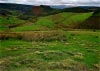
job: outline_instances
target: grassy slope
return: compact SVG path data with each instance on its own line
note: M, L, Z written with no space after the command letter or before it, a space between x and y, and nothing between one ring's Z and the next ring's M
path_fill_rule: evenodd
M0 17L0 31L9 30L9 26L20 24L22 24L26 21L18 19L17 16L11 16L13 15L9 16L5 16L7 17L1 16Z
M20 40L13 39L5 40L0 41L1 45L0 50L0 65L4 67L0 68L1 70L3 69L5 71L29 71L33 70L38 71L65 71L66 69L68 70L75 71L82 71L82 67L83 69L84 67L85 71L91 71L88 69L91 69L93 71L98 71L99 64L99 55L100 49L99 45L100 41L100 34L99 32L87 31L70 31L66 32L67 37L67 41L63 43L64 42L55 41L55 40L51 42L28 42Z
M29 42L21 40L13 39L4 40L0 40L0 71L32 71L30 70L39 71L66 71L67 68L67 70L76 71L82 71L82 69L85 69L85 71L90 71L89 68L92 71L99 71L100 68L98 62L99 64L100 57L99 59L100 45L100 33L99 33L100 31L95 32L91 31L70 31L66 32L67 37L67 41L65 42L63 42L55 40L51 42L31 42L31 41ZM66 26L73 25L86 21L92 14L92 12L88 13L78 13L64 12L59 14L51 15L47 16L39 17L37 21L30 25L17 27L9 30L15 31L21 31L46 30L56 29L55 27L60 24ZM4 18L1 17L0 22L0 30L8 30L10 29L4 25L19 24L24 23L23 20L21 20L16 17L12 18L12 16L10 19Z
M63 25L68 26L69 25L73 25L77 23L81 23L85 21L87 19L92 15L92 12L88 13L74 13L68 12L70 13L66 12L61 13L57 14L41 17L39 18L38 19L35 23L32 24L34 25L26 26L19 27L12 29L15 31L23 31L28 30L26 31L33 30L43 30L39 27L42 26L40 27L44 26L43 27L55 29L54 27L60 24Z

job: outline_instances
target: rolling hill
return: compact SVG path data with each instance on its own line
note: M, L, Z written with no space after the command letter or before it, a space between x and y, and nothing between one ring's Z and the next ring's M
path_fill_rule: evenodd
M98 7L91 7L93 8L80 7L69 8L61 9L56 9L52 8L49 6L42 6L44 5L38 6L21 5L17 4L4 4L0 3L0 29L3 30L7 30L9 29L13 31L21 31L38 30L53 30L60 29L64 30L73 29L100 29L100 8Z
M68 8L62 9L52 8L49 6L33 6L14 4L0 4L0 71L99 71L100 69L100 20L100 8L92 7L80 7Z

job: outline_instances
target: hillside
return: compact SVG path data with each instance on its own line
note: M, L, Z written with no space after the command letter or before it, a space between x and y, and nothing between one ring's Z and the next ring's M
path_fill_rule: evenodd
M2 30L6 29L5 30L11 29L10 30L14 31L35 30L46 30L53 29L51 30L57 29L61 29L65 30L72 29L100 29L100 19L99 21L100 17L100 9L98 8L85 8L77 7L73 8L57 9L52 8L48 6L42 6L44 5L38 6L32 6L26 5L10 4L2 4L1 2L0 7L0 27L1 27L0 29ZM94 11L91 9L95 9ZM96 17L96 21L95 19Z
M91 29L96 29L94 28L99 29L100 29L100 11L97 11L93 13L93 15L84 22L81 24L80 23L81 27L80 28L86 29L90 28Z
M35 19L37 21L32 22L31 25L26 26L22 26L14 28L11 30L18 31L23 31L27 30L25 31L29 30L27 31L32 30L51 30L49 29L53 30L62 29L62 30L75 29L100 29L100 19L99 21L100 17L100 16L95 16L98 14L94 15L94 12L82 13L77 13L73 12L75 13L71 12L63 12L61 13L51 15L38 17L39 18Z
M38 6L21 5L17 4L2 4L1 2L0 7L0 71L99 71L100 69L100 20L100 8L94 7L79 7L67 8L63 9L53 8L49 6L42 6L44 5Z

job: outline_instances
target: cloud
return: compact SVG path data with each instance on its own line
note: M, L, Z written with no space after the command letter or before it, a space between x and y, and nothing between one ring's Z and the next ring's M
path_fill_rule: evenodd
M0 3L14 3L21 4L34 5L59 5L72 6L99 6L100 8L100 0L0 0Z

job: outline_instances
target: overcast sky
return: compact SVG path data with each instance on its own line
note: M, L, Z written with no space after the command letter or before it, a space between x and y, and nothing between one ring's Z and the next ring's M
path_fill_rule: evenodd
M0 3L16 3L21 4L34 5L60 5L73 6L99 6L100 8L100 0L0 0Z

